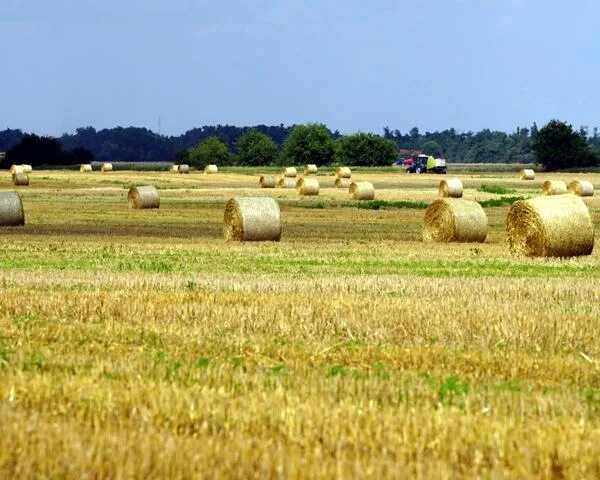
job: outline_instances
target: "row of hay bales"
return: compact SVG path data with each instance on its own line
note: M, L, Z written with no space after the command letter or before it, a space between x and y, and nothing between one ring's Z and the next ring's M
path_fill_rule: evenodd
M261 175L259 179L259 188L295 188L300 195L305 196L315 196L319 194L320 190L320 186L319 181L315 178L306 177L295 179L297 178L282 176L278 181L274 176L268 175ZM373 200L375 196L375 188L371 182L354 182L348 181L347 187L349 192L353 199L360 200Z
M547 180L542 185L542 194L547 196L550 195L560 195L569 192L579 196L594 196L594 187L592 183L586 180L574 180L567 186L566 182L559 180ZM461 179L453 178L454 179L442 180L439 185L439 196L446 198L461 198L463 195L463 185Z

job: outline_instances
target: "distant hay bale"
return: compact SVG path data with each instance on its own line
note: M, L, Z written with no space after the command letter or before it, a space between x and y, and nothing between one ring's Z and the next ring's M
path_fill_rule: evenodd
M304 175L316 175L318 171L318 168L316 164L307 164L304 169Z
M534 180L535 176L535 173L533 169L522 169L520 172L520 179L523 180Z
M112 163L102 163L100 168L101 172L109 172L113 170L113 167Z
M277 185L277 181L274 176L266 175L261 175L259 179L259 184L260 188L273 188Z
M23 164L22 167L24 172L27 173L31 173L33 170L32 166L27 164Z
M282 173L283 176L286 177L295 178L297 175L297 171L295 167L285 167Z
M21 199L18 193L13 191L9 191L7 192L0 192L0 226L22 226L25 222L23 206Z
M460 179L452 178L454 179L442 180L439 185L439 196L445 198L461 198L463 194L463 185Z
M319 194L319 188L320 188L318 180L315 178L300 178L296 184L296 188L298 193L303 196L315 196Z
M22 171L17 171L17 173L16 173L12 176L14 185L21 186L28 186L29 184L29 175Z
M169 170L172 173L178 173L179 171L179 165L177 164L175 164L171 166Z
M336 170L336 177L339 178L351 178L351 169L348 167L337 167Z
M267 197L237 197L229 200L226 206L224 216L224 236L227 241L279 241L281 237L281 224L279 204L273 198Z
M21 165L11 165L10 170L11 175L15 175L18 172L23 172L23 166Z
M204 169L204 173L207 174L214 174L218 173L218 169L217 165L213 164L209 164L211 165L207 165Z
M140 209L148 209L159 208L160 204L160 199L158 191L154 186L140 186L130 188L128 195L128 203L131 208Z
M556 180L548 180L543 183L542 187L542 191L543 195L561 195L567 193L567 186L564 181Z
M178 165L178 172L181 174L187 174L190 172L190 168L188 164L182 164Z
M296 184L296 180L294 178L290 177L282 177L278 180L277 184L277 188L295 188Z
M352 182L350 179L344 178L336 178L335 183L336 188L349 188Z
M92 172L93 170L92 165L90 164L81 164L80 167L80 172Z
M375 190L373 184L370 182L361 181L363 182L352 182L349 188L349 192L353 199L358 200L373 200L375 195Z
M425 213L423 232L423 240L429 242L484 242L487 236L488 222L485 212L479 203L469 200L451 198L437 199L428 207Z
M579 196L585 197L594 195L594 186L591 182L584 180L576 180L569 183L568 190L573 193Z
M552 196L543 196L515 202L509 210L507 218L507 231L510 250L513 254L534 257L567 257L591 254L594 246L594 228L588 208L581 198L572 194Z
M0 152L0 161L5 159L6 157L6 152Z

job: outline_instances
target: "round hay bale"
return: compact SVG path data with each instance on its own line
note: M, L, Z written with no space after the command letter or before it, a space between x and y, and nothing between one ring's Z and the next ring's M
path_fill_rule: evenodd
M113 170L113 165L110 163L102 163L100 168L101 172L109 172Z
M23 171L19 171L12 176L14 185L21 186L28 186L29 184L29 179L28 175L24 172Z
M295 167L285 167L282 173L283 176L286 177L295 178L297 175L297 171Z
M479 203L469 200L451 198L437 199L428 207L425 213L423 232L423 241L448 242L484 242L487 236L488 222L485 212Z
M31 173L33 170L32 166L27 164L23 164L22 167L24 172L27 173Z
M567 193L567 186L564 181L556 180L548 180L543 183L542 187L542 191L543 195L561 195Z
M320 188L318 180L315 178L300 178L296 184L296 188L299 195L306 196L315 196L319 194L319 188Z
M534 180L535 176L535 173L533 169L522 169L520 172L520 179L523 180Z
M18 172L23 172L23 166L21 165L11 165L10 170L11 175L15 175Z
M509 247L513 254L534 257L568 257L592 254L594 242L594 228L588 208L585 203L580 197L570 194L554 196L544 196L515 202L509 210L507 218L507 228Z
M90 164L81 164L80 167L80 172L92 172L93 170L92 165Z
M218 169L217 165L213 164L209 164L211 165L207 165L204 169L204 173L207 174L214 174L218 173Z
M344 178L336 178L335 183L335 187L340 188L349 188L352 182L350 179Z
M439 196L445 198L461 198L463 194L463 185L460 179L452 178L454 179L442 180L439 185Z
M187 174L190 172L190 168L188 164L182 164L178 165L178 172L181 174Z
M337 167L336 170L336 174L337 178L351 178L351 169L348 167Z
M349 192L353 199L358 200L373 200L375 195L375 190L373 184L370 182L352 182L349 188Z
M568 190L573 193L579 196L594 196L594 186L591 182L584 180L576 180L569 183Z
M0 192L0 226L22 226L25 222L24 212L21 199L18 193L13 191L9 191L7 192Z
M259 184L260 188L273 188L277 185L277 181L274 176L266 175L261 175L259 179Z
M288 177L282 177L278 180L277 184L277 188L295 188L296 184L296 182L294 178Z
M140 209L148 209L159 208L160 204L160 199L158 191L154 186L140 186L130 188L128 195L128 203L131 208Z
M229 200L226 206L224 216L224 236L227 241L279 241L281 237L281 224L279 204L273 198L267 197L237 197Z
M171 166L169 170L172 173L178 173L179 171L179 165L175 164Z
M304 175L316 175L318 171L318 168L316 164L307 164L304 169Z

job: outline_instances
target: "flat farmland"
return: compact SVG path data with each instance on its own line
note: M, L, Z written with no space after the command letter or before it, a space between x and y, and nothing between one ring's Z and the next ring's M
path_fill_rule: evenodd
M14 187L7 172L0 177L0 190L19 190L27 217L25 227L2 227L0 238L0 478L45 478L599 478L600 471L600 253L573 259L531 259L511 256L506 243L505 221L511 200L538 195L545 179L588 179L600 188L600 174L537 174L534 181L519 181L517 172L483 170L461 174L466 198L484 202L490 231L484 244L426 244L421 241L424 207L436 198L441 175L409 175L394 171L356 170L352 178L374 183L377 202L354 202L345 190L335 188L332 173L317 176L322 188L318 197L301 197L292 189L258 189L259 170L231 169L215 175L122 171L107 172L33 171L29 187ZM272 196L280 202L283 233L280 243L226 243L223 238L223 213L226 201L233 196ZM127 204L128 187L151 184L160 189L161 205L159 210L131 210ZM598 234L600 198L585 198Z

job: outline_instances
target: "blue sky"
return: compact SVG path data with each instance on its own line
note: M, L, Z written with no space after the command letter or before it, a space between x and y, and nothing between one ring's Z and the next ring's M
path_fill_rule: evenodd
M600 2L589 0L420 1L364 0L237 0L233 1L147 0L0 0L0 128L17 128L42 134L58 135L82 127L144 126L157 131L159 115L164 134L179 134L196 126L215 124L242 125L321 122L346 134L358 130L379 132L387 125L405 132L416 125L422 132L454 127L461 131L487 128L511 131L517 126L542 125L553 117L579 125L600 126L599 50Z

